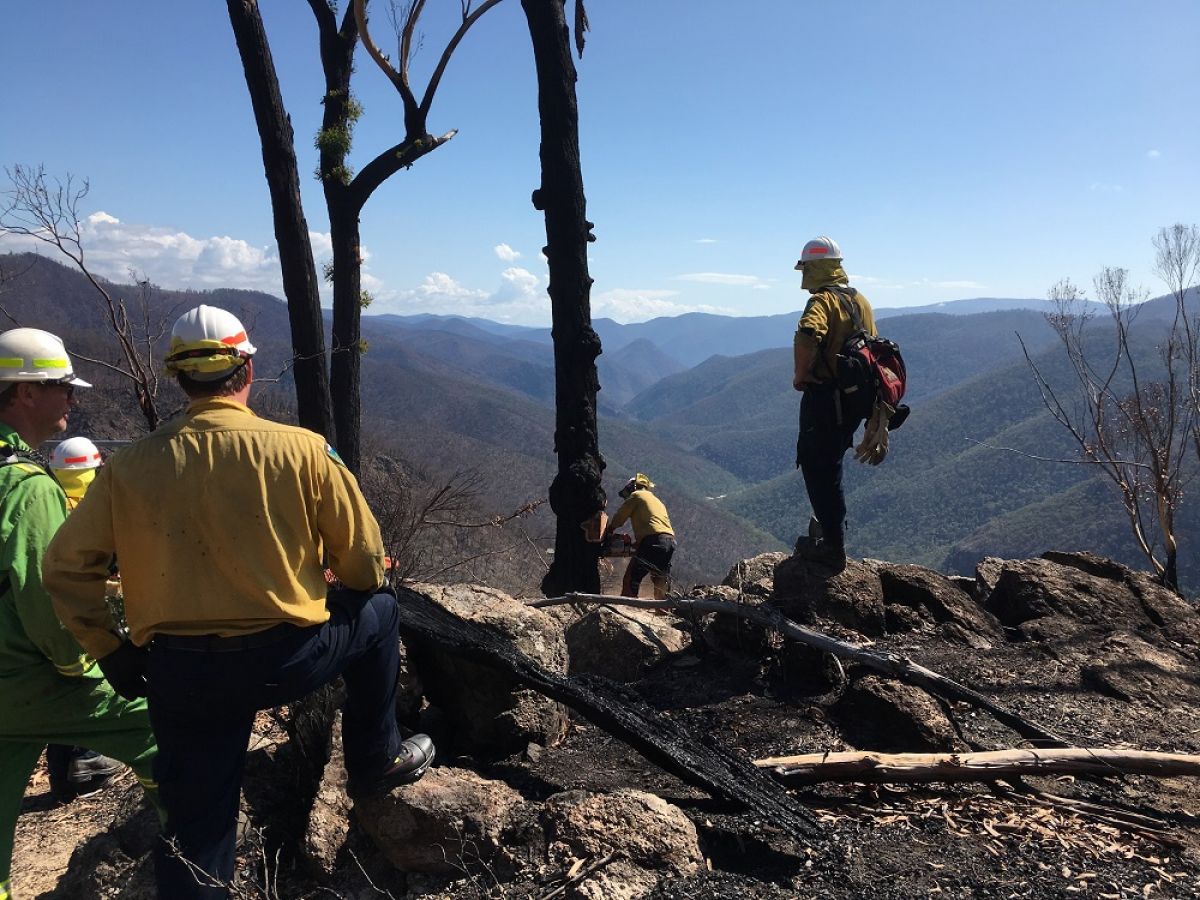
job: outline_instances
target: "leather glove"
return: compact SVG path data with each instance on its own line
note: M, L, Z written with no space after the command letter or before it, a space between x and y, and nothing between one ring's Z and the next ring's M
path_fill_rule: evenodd
M128 700L132 700L147 696L148 686L146 674L148 662L148 649L125 640L115 651L96 661L106 679L117 694Z
M886 403L879 401L875 405L871 416L868 420L862 441L855 447L855 457L859 462L871 465L879 465L887 455L889 442L888 423L895 410Z

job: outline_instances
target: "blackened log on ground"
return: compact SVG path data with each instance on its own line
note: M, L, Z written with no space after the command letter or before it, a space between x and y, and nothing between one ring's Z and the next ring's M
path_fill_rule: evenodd
M622 740L654 764L716 798L731 802L798 838L812 838L820 830L814 815L747 759L707 735L697 736L648 706L635 693L597 676L560 677L542 668L520 653L504 638L487 629L465 621L414 592L399 587L400 630L406 641L433 643L438 649L506 672L526 686L570 707L600 728Z

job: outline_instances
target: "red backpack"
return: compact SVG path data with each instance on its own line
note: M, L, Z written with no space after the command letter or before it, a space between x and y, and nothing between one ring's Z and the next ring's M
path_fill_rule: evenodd
M845 407L864 418L869 417L877 400L884 402L894 410L899 411L906 387L906 368L898 346L894 341L867 334L855 298L857 291L840 285L833 288L846 313L853 323L854 331L845 341L837 356L837 382ZM893 427L898 427L903 418L895 415Z

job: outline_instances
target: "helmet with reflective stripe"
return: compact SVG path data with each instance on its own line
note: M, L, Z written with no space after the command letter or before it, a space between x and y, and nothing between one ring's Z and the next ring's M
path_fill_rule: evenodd
M256 348L249 342L244 326L234 315L220 308L201 305L179 317L173 328L170 349L165 359L165 369L170 374L183 373L198 381L217 381L231 374L255 354Z
M71 360L60 337L36 328L17 328L0 333L0 382L31 382L69 384L80 387L92 387L89 383L76 377Z
M804 244L801 256L795 267L798 271L807 262L824 259L830 259L841 260L843 257L839 246L833 239L827 236L820 236Z
M51 469L62 470L94 469L102 465L102 457L100 451L92 441L82 436L77 436L65 440L56 445L51 452L49 460Z

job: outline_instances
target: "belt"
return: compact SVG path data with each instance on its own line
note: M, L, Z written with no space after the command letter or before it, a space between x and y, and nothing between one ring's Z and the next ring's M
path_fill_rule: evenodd
M295 633L299 628L291 623L281 623L267 629L249 634L226 637L212 634L200 635L180 635L160 633L153 636L152 644L157 647L194 652L233 652L256 649L271 645Z

